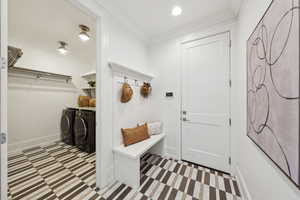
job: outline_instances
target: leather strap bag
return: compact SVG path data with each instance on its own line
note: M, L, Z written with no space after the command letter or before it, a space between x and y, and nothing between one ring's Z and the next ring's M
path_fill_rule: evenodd
M121 100L122 103L126 103L130 101L132 97L133 93L133 91L129 84L128 83L124 83L122 87L122 91Z
M141 87L141 88L140 92L142 96L146 98L147 97L148 97L151 92L152 88L151 89L151 84L149 83L144 82L144 83Z

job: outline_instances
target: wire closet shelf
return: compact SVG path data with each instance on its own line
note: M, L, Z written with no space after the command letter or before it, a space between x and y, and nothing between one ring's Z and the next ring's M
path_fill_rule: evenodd
M42 78L44 78L64 80L68 83L69 82L72 80L72 76L61 74L54 73L43 71L36 70L20 67L10 67L8 70L9 74L12 75L23 75L28 76L39 79Z

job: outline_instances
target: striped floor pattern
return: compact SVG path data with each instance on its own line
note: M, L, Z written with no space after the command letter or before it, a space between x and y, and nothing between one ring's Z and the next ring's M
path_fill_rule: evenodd
M95 154L89 154L81 152L76 148L59 142L56 142L51 144L28 149L18 153L9 154L8 161L8 172L9 200L61 200L94 200L98 199L103 200L183 200L241 200L240 193L236 180L229 175L188 163L161 157L157 155L147 154L141 159L141 170L142 176L140 189L136 191L122 183L115 182L106 188L100 190L96 188L95 179Z

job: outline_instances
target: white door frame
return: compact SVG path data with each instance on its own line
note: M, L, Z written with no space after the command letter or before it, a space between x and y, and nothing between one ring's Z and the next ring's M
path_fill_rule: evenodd
M111 99L107 97L105 83L107 83L107 77L111 78L110 70L108 66L109 38L109 26L108 22L109 20L108 15L101 5L97 1L91 0L68 0L90 15L95 17L97 25L96 30L97 34L96 41L96 72L97 85L96 96L96 145L96 186L101 189L111 183L113 174L109 173L107 166L107 155L111 153L111 151L106 149L107 145L108 144L112 145L112 139L110 144L107 139L107 134L112 135L112 130L111 119L107 117L112 111L112 106L108 106L112 100L112 95ZM109 170L113 172L113 169Z
M112 96L107 96L107 88L106 86L107 82L111 81L111 74L110 70L108 66L109 60L109 38L110 34L109 29L109 15L105 9L95 0L69 0L84 11L91 15L96 17L97 24L96 51L96 66L97 70L96 77L97 81L96 100L96 145L96 185L98 188L102 188L106 186L112 182L114 177L113 170L113 165L109 170L108 167L111 163L107 162L112 152L109 146L112 146L112 138L108 137L112 135L112 118L109 118L112 112Z
M180 44L180 60L181 58L180 68L180 113L183 109L182 103L183 105L183 71L184 67L183 56L183 46L187 43L204 39L226 33L229 33L230 46L229 53L229 80L227 81L231 81L232 77L231 72L231 54L232 56L231 49L231 30L224 30L226 31L222 31L213 33L208 33L210 34L196 36L187 40L183 40ZM182 137L183 133L182 126L182 120L180 120L180 129L179 134L180 132L179 143L180 150L179 153L179 159L182 160ZM231 148L232 141L231 126L229 126L229 156L232 157L232 146ZM231 86L229 89L229 116L231 120ZM231 162L230 168L230 172L232 172L232 164ZM179 114L182 118L182 113Z
M0 5L1 13L0 11L1 27L1 43L0 41L1 47L1 56L3 60L1 58L0 79L1 83L0 84L1 95L0 100L0 108L1 114L0 129L1 133L3 133L7 134L7 61L7 7L7 0L1 0ZM1 163L0 172L1 178L0 176L1 183L0 188L0 192L1 196L0 199L3 200L7 199L7 142L6 140L5 144L1 144L0 147L0 159ZM4 61L6 63L1 63Z
M102 27L104 23L103 22L103 18L102 13L100 13L91 8L89 4L81 0L67 0L69 1L81 10L96 19L96 29L95 33L96 37L96 85L97 83L96 99L100 99L101 98L99 90L99 86L98 83L101 82L101 78L100 73L101 69L104 65L102 62L102 57L103 53L106 49L102 46L103 40L103 32L104 28ZM101 158L101 150L98 145L96 145L96 183L97 187L102 187L103 183L102 178L102 170L103 168L101 160L98 158ZM101 134L103 133L99 124L101 124L101 118L102 120L100 113L102 106L99 101L100 100L96 101L96 144L98 144L102 141L102 136Z

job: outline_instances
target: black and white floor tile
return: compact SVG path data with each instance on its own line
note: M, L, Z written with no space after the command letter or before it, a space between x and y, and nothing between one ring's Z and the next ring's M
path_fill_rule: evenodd
M97 200L184 200L242 200L236 180L231 176L209 169L196 165L171 159L161 157L157 155L147 154L141 159L141 187L136 191L122 183L115 182L106 188L100 190L96 188L95 165L95 154L89 154L81 152L75 147L56 142L52 144L41 146L10 154L8 160L8 172L9 200Z

